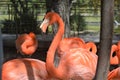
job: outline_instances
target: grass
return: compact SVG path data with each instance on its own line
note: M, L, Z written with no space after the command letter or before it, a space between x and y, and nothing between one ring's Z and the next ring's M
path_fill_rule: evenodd
M118 28L114 29L114 33L120 34L120 25Z
M87 30L91 30L96 32L100 31L100 26L88 26L87 24L86 29ZM114 34L120 34L120 25L118 28L114 28L113 30Z
M0 20L3 20L8 19L8 15L0 15Z
M44 17L44 15L42 16L43 15L37 17L38 22L39 21L42 21Z
M88 16L83 18L86 20L84 21L89 22L100 22L100 17L96 16L97 17L92 16L88 17Z
M98 26L91 26L87 25L86 28L86 30L92 30L98 32L96 31L100 31L100 27Z

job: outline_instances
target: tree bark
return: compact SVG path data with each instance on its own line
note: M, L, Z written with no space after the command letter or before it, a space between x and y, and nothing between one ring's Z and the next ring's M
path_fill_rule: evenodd
M64 37L69 37L70 36L70 22L69 22L69 17L70 17L70 3L71 3L71 0L46 0L47 12L52 11L56 12L61 15L60 16L61 16L65 24L65 34ZM55 27L56 28L56 27ZM55 30L56 30L56 29Z
M100 38L100 48L98 54L98 63L96 73L95 80L107 80L107 76L110 64L109 66L109 64L110 54L112 42L113 32L113 19L114 7L113 9L114 5L114 0L108 0L110 1L106 0L101 0L101 23Z
M4 57L3 54L3 44L2 46L3 43L2 38L1 27L0 29L0 80L1 80L2 76L2 66Z

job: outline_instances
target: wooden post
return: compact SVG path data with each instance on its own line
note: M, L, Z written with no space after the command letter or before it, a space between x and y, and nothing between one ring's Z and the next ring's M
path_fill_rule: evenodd
M1 79L2 77L2 70L3 58L4 60L3 55L3 47L2 42L3 44L2 39L1 26L0 28L0 80L3 80Z
M114 0L108 0L110 1L106 0L101 0L101 23L100 38L100 48L98 52L98 63L96 73L95 80L107 80L107 76L109 68L110 54L112 42L113 32L113 22L114 6Z

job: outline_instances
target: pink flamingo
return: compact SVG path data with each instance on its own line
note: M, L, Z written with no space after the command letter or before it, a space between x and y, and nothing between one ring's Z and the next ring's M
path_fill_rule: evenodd
M118 46L114 44L113 44L111 48L110 59L110 64L114 65L119 64L119 60L117 55L118 51ZM116 53L114 56L113 53Z
M114 53L112 52L116 52L115 56L112 57L112 54L111 54L110 63L111 64L115 64L116 65L120 64L119 59L120 59L119 54L120 56L120 52L118 51L120 51L119 46L119 41L117 45L112 45L112 49L111 53ZM115 69L114 69L108 73L108 80L120 80L120 67L119 67Z
M53 12L49 12L45 17L44 21L43 22L40 27L44 33L45 32L46 32L47 27L50 25L51 25L56 22L59 26L58 31L55 36L51 44L47 53L46 64L46 68L49 74L53 77L64 80L74 79L77 80L92 80L94 77L96 69L97 61L97 55L95 54L93 54L89 51L83 48L77 48L71 49L67 51L65 51L65 53L60 60L60 61L57 67L55 67L53 61L54 63L54 59L55 51L56 51L59 44L62 39L62 37L64 33L64 25L63 21L58 14ZM51 65L48 65L49 64Z
M15 59L5 62L2 67L2 80L58 80L54 78L49 75L46 69L45 62L35 59L27 58L23 58L21 59ZM16 43L17 48L21 53L25 54L30 55L34 52L37 47L36 43L37 44L38 44L36 40L35 35L32 33L28 33L30 34L24 34L19 37L18 38L16 41L17 45ZM28 46L29 48L29 49L27 48ZM26 50L23 50L24 49Z
M19 52L24 55L32 55L36 50L38 46L38 40L36 39L36 35L32 32L31 32L28 34L24 33L26 34L21 34L16 40L16 46L17 52Z

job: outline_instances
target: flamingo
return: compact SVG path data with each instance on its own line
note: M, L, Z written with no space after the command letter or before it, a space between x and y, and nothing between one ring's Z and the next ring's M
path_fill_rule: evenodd
M119 64L119 59L117 55L118 55L118 46L115 44L113 44L111 48L110 59L110 64L113 65ZM112 54L117 53L114 55Z
M86 49L82 48L77 48L71 49L65 52L65 53L60 59L60 61L57 67L55 67L53 61L54 63L54 59L55 51L56 51L59 44L62 39L62 37L64 33L64 25L63 21L59 15L57 13L53 12L48 12L45 16L44 20L40 26L40 27L44 33L45 31L46 33L46 30L48 26L54 24L52 23L57 23L58 25L58 30L47 52L46 64L46 68L49 74L53 77L64 80L68 80L72 79L77 80L92 80L94 78L96 70L97 60L97 55L92 53ZM48 65L49 64L51 65Z
M28 33L30 34L24 33L26 34L21 34L16 40L16 46L17 52L19 52L24 55L32 55L36 50L38 46L38 40L36 39L36 35L32 32Z
M40 60L28 58L23 58L19 59L15 59L5 62L2 67L2 80L58 80L54 78L49 75L46 69L45 62L44 62ZM17 44L17 48L21 50L20 51L24 52L23 51L24 47L20 48L21 45L23 45L26 47L26 44L30 42L31 45L27 44L31 47L33 48L31 49L36 49L36 46L31 44L35 44L38 42L31 42L33 41L31 37L32 37L32 35L35 40L33 33L29 33L29 35L27 34L22 35L22 40L19 36L20 39L19 38L16 42L19 43L19 44ZM20 45L19 40L21 41L21 43ZM28 53L23 53L26 54Z
M115 45L112 45L112 48L110 60L110 64L112 64L116 65L120 64L119 60L120 58L119 56L120 54L119 50L120 52L119 47L119 41L117 45L113 44ZM120 80L120 67L119 67L115 69L114 69L108 73L108 78L107 76L108 80ZM116 52L115 56L113 56L111 55L115 52Z

